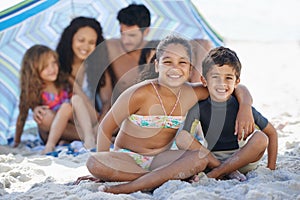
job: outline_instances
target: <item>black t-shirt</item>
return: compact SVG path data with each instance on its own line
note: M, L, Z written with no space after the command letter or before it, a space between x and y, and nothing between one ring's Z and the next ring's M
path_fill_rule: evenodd
M214 102L209 98L205 100L200 101L193 106L189 111L186 118L183 129L189 132L194 121L199 120L200 121L205 138L208 144L208 149L212 151L218 151L238 149L239 148L238 143L237 135L234 135L236 117L238 112L239 106L238 102L233 95L229 100L225 102ZM268 124L268 120L263 116L254 108L252 107L253 116L256 124L260 130L265 128Z

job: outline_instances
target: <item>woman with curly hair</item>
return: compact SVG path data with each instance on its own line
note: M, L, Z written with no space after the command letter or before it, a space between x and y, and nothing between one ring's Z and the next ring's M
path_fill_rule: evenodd
M104 114L107 112L110 107L110 99L106 98L111 96L112 88L111 84L113 71L109 66L107 47L103 35L101 24L94 18L84 17L78 17L73 19L69 25L64 29L56 49L59 56L59 60L61 71L67 73L72 84L77 83L80 89L86 87L84 94L88 97L90 101L101 101L96 104L96 109L100 114L99 118L102 119ZM105 87L106 91L102 88L105 84L111 87Z
M39 128L49 132L49 135L40 137L46 142L45 148L42 153L43 154L53 151L56 145L60 140L73 141L82 138L87 148L91 148L95 147L95 135L91 134L93 133L91 124L86 123L80 123L86 134L81 137L79 136L75 129L73 119L73 107L71 102L76 101L76 104L81 104L80 109L79 122L83 122L88 116L88 111L83 108L85 108L83 103L76 95L72 96L71 88L68 80L64 73L59 73L58 54L48 47L43 45L34 45L25 52L22 62L20 82L21 88L19 110L19 115L17 121L14 142L15 148L20 142L22 133L29 109L33 109L38 106L43 106L48 109L48 111L44 118L45 123L39 125ZM76 131L64 131L66 130L74 130ZM79 114L78 113L75 109L75 114Z
M93 132L96 134L98 123L104 116L109 109L111 105L110 99L112 91L112 83L111 68L109 68L108 54L100 23L95 18L83 17L75 17L63 31L57 46L56 51L59 56L60 71L67 75L73 89L73 93L77 94L85 103L90 115L91 122L94 128ZM47 109L43 107L39 106L34 109L34 120L39 124L44 123L44 116ZM82 130L82 127L76 126L79 132ZM42 135L46 134L43 130L39 130ZM78 106L76 102L73 106ZM80 120L75 119L75 123ZM108 87L103 88L104 85Z

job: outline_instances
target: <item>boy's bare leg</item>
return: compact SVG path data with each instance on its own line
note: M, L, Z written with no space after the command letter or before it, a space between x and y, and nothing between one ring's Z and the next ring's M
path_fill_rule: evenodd
M169 180L175 180L177 179L182 180L188 178L197 173L204 170L207 166L209 160L205 157L203 157L199 151L187 151L182 153L182 151L177 151L181 153L181 155L178 159L166 165L164 165L152 171L145 174L130 182L123 184L116 185L103 188L105 192L113 193L117 194L122 193L130 193L142 190L147 190L156 188L164 183Z
M208 163L207 168L212 169L221 166L221 162L212 154L210 150L209 150L205 147L199 142L188 132L184 130L182 130L178 135L177 133L176 140L178 146L182 149L199 150L204 155L208 158ZM246 180L246 177L242 174L237 171L233 171L230 175L229 173L230 178L235 179L242 181ZM190 182L198 182L200 179L198 175L194 175L190 180ZM203 134L199 131L202 131L200 127L198 125L198 133Z
M249 140L246 145L234 154L218 167L215 168L206 175L210 178L221 178L226 175L227 175L240 168L250 163L257 161L263 156L264 152L267 147L268 143L268 139L266 135L262 132L261 131L257 131Z

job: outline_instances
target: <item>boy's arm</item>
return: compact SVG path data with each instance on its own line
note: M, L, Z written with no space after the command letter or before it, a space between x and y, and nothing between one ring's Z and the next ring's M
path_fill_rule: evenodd
M267 125L262 131L268 136L269 140L268 149L267 147L268 155L268 162L267 167L273 170L276 168L276 164L278 148L278 137L276 129L275 129L271 123L268 123Z
M175 139L178 149L185 150L199 150L204 154L202 155L211 156L213 155L209 153L211 152L206 148L194 137L187 131L185 130L181 130L177 135Z
M176 144L177 145L179 149L186 150L199 150L202 146L200 142L194 137L194 135L197 131L197 127L199 126L200 110L199 104L197 102L188 112L185 119L184 124L180 132L177 134L175 138Z
M246 139L254 130L254 125L255 127L252 111L251 104L252 106L252 97L249 91L244 85L240 84L239 83L237 87L234 91L234 94L237 99L239 103L239 110L236 119L235 130L235 134L237 134L239 140L243 139L246 140Z
M176 136L176 139L175 137L177 147L182 150L199 150L202 146L189 132L185 130L181 130Z
M217 159L216 159L214 155L195 138L187 131L186 130L182 130L177 134L176 139L175 137L177 147L182 150L198 150L199 152L199 156L208 158L210 160L210 164L209 162L208 167L212 169L213 168L217 167L222 163Z

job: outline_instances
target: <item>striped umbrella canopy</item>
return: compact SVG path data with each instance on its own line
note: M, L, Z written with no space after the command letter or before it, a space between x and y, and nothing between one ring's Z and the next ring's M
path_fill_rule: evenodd
M222 40L219 35L214 32L190 0L114 0L110 1L104 0L48 0L44 1L32 0L26 0L0 12L0 114L0 144L7 144L7 138L13 137L15 129L16 118L18 114L19 87L19 74L22 57L27 49L35 44L44 44L55 49L62 31L70 22L75 17L79 16L94 17L100 22L106 39L115 37L119 37L119 25L116 17L119 10L131 3L143 4L150 10L151 16L151 30L146 39L159 39L165 36L168 32L163 30L167 30L180 33L189 38L198 39L204 38L210 40L215 47L223 44ZM30 113L24 129L26 130L37 126L32 119L32 113Z

